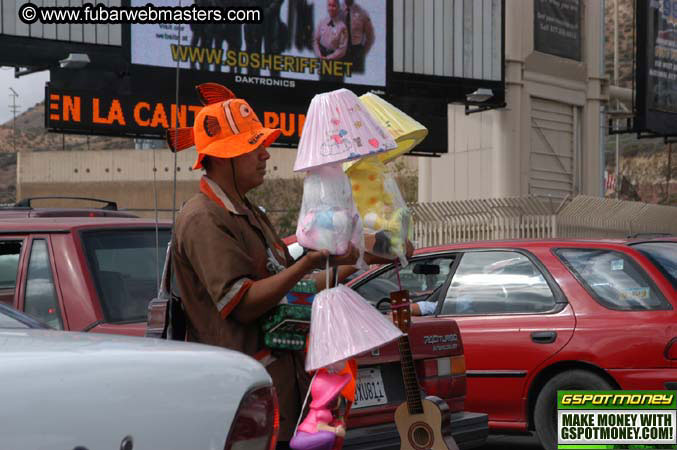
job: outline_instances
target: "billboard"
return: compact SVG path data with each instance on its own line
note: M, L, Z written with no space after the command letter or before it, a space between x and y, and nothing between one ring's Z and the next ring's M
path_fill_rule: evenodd
M464 103L467 95L479 88L491 89L493 97L482 105L503 105L505 96L504 68L505 0L450 0L440 1L398 0L250 0L243 1L218 0L218 6L260 6L263 10L263 24L127 24L122 28L122 45L115 57L95 59L85 70L51 69L47 102L55 105L46 118L48 129L60 132L89 133L162 138L173 115L185 120L192 126L193 110L199 104L194 87L199 83L214 82L228 86L236 95L248 100L264 124L284 130L277 143L292 146L298 144L307 108L314 95L345 87L360 95L370 92L380 95L429 128L428 137L416 148L418 155L447 153L447 107L449 103ZM177 6L180 0L157 0L156 6ZM71 113L77 97L80 103L80 121ZM129 0L132 6L144 6L144 0ZM194 0L199 7L216 0ZM191 0L182 0L181 6L191 5Z
M155 25L137 24L131 25L131 64L170 68L181 68L225 74L227 79L247 80L249 84L270 83L291 80L326 81L383 88L386 84L386 39L387 21L386 0L363 1L352 5L350 13L345 2L327 1L310 2L306 0L263 0L250 2L264 9L264 24L227 24ZM176 0L157 0L155 6L176 6ZM218 4L223 7L238 6L243 2L223 0ZM142 6L147 0L132 0L132 6Z
M123 48L123 25L119 24L45 23L38 21L29 24L22 21L18 14L22 6L28 3L33 3L42 6L43 1L17 0L0 0L0 61L0 65L28 67L44 67L57 66L59 60L67 57L69 53L87 53L92 63L116 69L124 65ZM43 6L77 7L89 2L94 3L89 0L51 0ZM120 6L120 0L108 0L108 6Z
M164 90L148 91L144 94L130 94L129 86L121 88L86 90L70 87L62 82L58 73L46 87L46 128L56 132L137 137L164 139L167 127L179 125L183 127L192 125L202 106L195 95L193 89L181 92L178 108L174 98ZM298 144L305 121L307 103L278 101L257 97L250 97L249 102L264 126L281 129L281 134L276 143L293 147ZM447 131L446 104L438 102L422 104L416 97L406 98L386 98L428 127L429 133L426 139L416 148L417 154L440 153L447 147Z
M63 132L152 138L164 139L167 127L183 126L191 126L202 106L194 94L180 97L178 108L172 95L159 91L132 95L116 94L114 90L89 90L61 88L49 82L46 88L46 127L51 130ZM265 126L282 129L282 133L277 142L284 144L293 144L298 142L305 119L306 107L265 102L258 102L253 97L249 102Z
M660 0L640 0L637 4L637 67L636 80L637 84L636 109L638 131L644 131L663 136L677 136L677 3Z
M561 0L554 2L547 0L534 0L534 49L540 52L574 60L581 61L581 0Z

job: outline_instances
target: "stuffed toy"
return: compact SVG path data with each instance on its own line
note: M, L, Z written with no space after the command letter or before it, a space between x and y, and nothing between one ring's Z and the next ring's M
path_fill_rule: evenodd
M362 218L366 233L374 234L376 243L370 252L387 257L402 257L406 252L406 240L409 236L410 228L410 214L395 182L389 174L384 164L377 157L368 157L351 166L347 173L350 178L354 201Z

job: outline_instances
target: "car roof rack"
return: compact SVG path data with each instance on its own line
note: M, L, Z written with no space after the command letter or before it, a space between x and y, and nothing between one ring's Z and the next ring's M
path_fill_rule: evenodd
M627 239L648 238L655 237L672 237L675 235L671 233L655 232L641 232L639 233L632 234L627 236Z
M99 202L100 203L106 203L101 209L106 210L118 211L117 203L113 201L93 198L80 197L60 196L45 196L43 197L32 197L23 199L15 203L13 207L22 208L32 208L31 201L35 200L56 199L78 200Z

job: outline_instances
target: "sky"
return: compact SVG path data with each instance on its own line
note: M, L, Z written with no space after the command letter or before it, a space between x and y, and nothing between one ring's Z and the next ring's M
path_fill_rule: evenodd
M49 71L44 71L35 73L18 78L14 78L14 69L10 67L0 67L0 125L12 119L12 113L10 107L12 103L11 91L9 89L11 86L19 95L15 103L19 106L17 116L36 104L44 100L44 95L45 84L49 79Z

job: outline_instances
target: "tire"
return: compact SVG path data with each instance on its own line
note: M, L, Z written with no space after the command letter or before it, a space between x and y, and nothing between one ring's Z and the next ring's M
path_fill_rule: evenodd
M557 446L557 390L610 390L614 388L605 380L601 377L591 372L584 370L569 370L556 375L545 384L539 393L537 399L534 409L534 423L537 435L544 449L549 450L555 450Z

